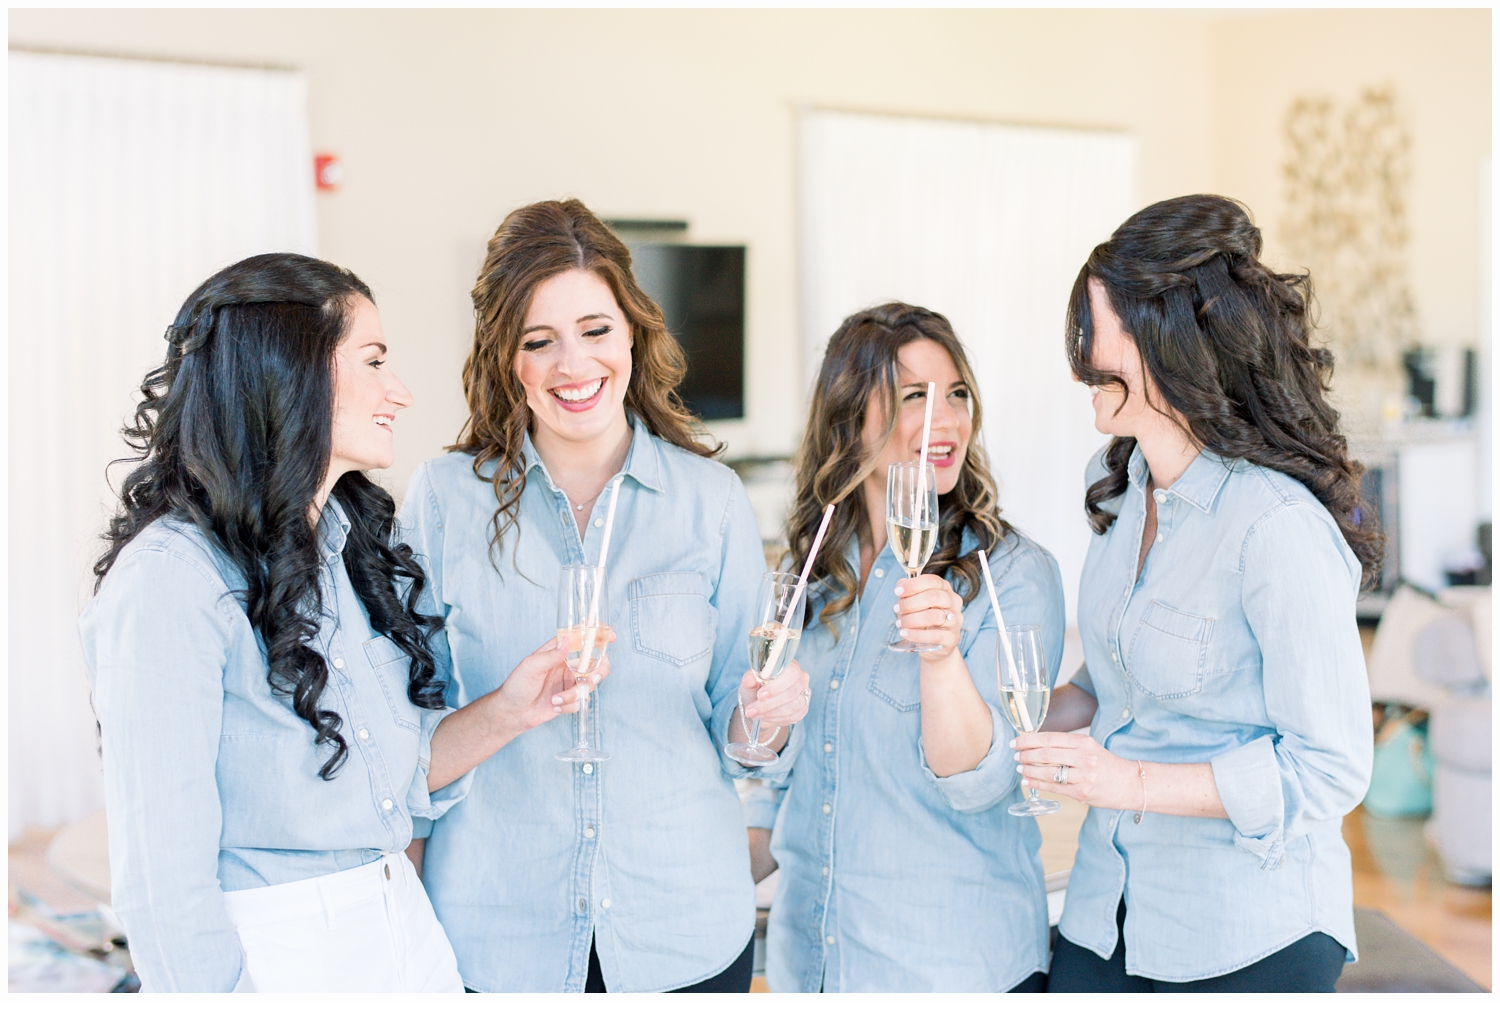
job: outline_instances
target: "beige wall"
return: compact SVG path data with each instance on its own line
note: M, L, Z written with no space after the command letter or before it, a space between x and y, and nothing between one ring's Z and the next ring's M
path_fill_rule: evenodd
M1412 171L1408 204L1410 277L1423 339L1428 343L1474 345L1479 339L1479 193L1481 164L1491 152L1491 13L1487 10L1346 10L1289 12L1228 19L1216 25L1213 66L1213 180L1221 191L1246 201L1255 210L1267 240L1268 259L1299 268L1281 243L1283 116L1295 97L1324 97L1348 104L1363 88L1392 86L1410 133Z
M419 399L401 423L400 460L388 483L399 492L414 465L452 439L464 417L458 374L470 334L467 294L489 233L510 208L540 198L576 194L604 216L670 216L690 219L693 240L749 244L748 419L714 426L734 455L787 453L798 437L805 378L786 369L799 359L796 254L796 113L804 105L1040 124L1128 129L1139 137L1141 203L1187 192L1217 190L1247 199L1272 233L1279 199L1280 117L1290 96L1319 88L1340 96L1392 76L1414 112L1418 162L1412 238L1418 301L1432 335L1473 334L1476 315L1475 157L1489 150L1489 12L1214 15L1190 12L1056 11L867 12L519 11L15 11L9 17L10 44L299 66L310 76L313 145L340 154L348 177L341 193L318 198L322 254L357 271L374 287L395 346L394 363Z

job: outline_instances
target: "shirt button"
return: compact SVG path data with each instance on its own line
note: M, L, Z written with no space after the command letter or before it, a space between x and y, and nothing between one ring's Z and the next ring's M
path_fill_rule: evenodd
M832 934L825 937L825 942L829 945L833 945L835 942L835 938Z
M822 875L826 877L830 872L830 868L827 866L822 866Z
M1153 495L1153 496L1158 503L1164 502L1166 498L1166 492L1162 490L1156 490Z
M1158 533L1155 539L1158 544L1164 540L1164 534Z
M878 578L883 577L884 573L883 568L875 568L873 571L873 575Z
M603 518L596 518L592 524L597 528L603 526Z
M592 839L595 835L595 830L591 825L585 828L583 833L586 838Z
M592 763L585 763L582 770L586 774L592 774Z
M381 800L381 807L386 811L391 811L393 808L393 801L388 798Z
M830 804L824 804L822 808L824 815L831 814L832 809Z
M1125 708L1122 713L1122 718L1129 719L1131 715L1130 708Z
M837 690L839 686L839 681L836 679L832 679L830 682L830 690Z
M365 728L360 728L358 731L358 735L361 740L368 740L369 736L368 730Z
M602 908L607 909L611 907L611 901L608 897L601 899L600 904Z
M824 744L824 748L825 753L831 753L833 749L833 744L830 742Z
M343 669L345 665L343 658L335 658L333 661L333 665L335 669Z
M1112 653L1112 662L1119 663L1119 658L1117 653Z

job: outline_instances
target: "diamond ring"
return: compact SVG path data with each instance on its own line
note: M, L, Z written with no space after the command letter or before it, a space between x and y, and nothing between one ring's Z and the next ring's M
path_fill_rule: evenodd
M1068 780L1068 766L1059 766L1053 776L1053 781L1058 784L1066 785Z

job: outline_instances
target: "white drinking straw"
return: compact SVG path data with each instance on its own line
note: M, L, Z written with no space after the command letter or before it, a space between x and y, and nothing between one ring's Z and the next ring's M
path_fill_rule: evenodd
M596 639L600 598L605 577L605 566L618 499L618 489L623 479L622 475L614 479L605 523L598 563L599 573L596 579L589 609L588 624L580 660L582 666L587 667Z
M933 405L936 390L934 382L928 382L927 387L926 405L920 451L915 522L920 524L920 518L925 506L925 471L927 460ZM914 530L909 550L909 569L917 570L921 561L919 545L922 539L919 524Z
M1004 651L1013 673L1018 672L1011 642L998 601L998 598L985 551L981 550L978 553L983 575L996 619ZM1025 705L1016 706L1026 732L1034 732L1029 713Z
M833 515L835 505L831 503L825 507L820 525L818 529L796 586L791 603L786 611L788 618L796 613L809 578L810 572ZM788 634L775 634L762 671L774 669L780 653L789 637L789 631L784 624L781 629Z

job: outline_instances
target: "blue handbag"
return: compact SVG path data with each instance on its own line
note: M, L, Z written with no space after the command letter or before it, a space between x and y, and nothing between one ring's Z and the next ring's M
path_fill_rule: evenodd
M1388 719L1377 732L1370 785L1363 802L1367 811L1380 817L1399 818L1428 817L1432 811L1432 784L1434 761L1428 744L1425 720L1420 726L1415 723L1424 713L1412 709L1396 719Z

